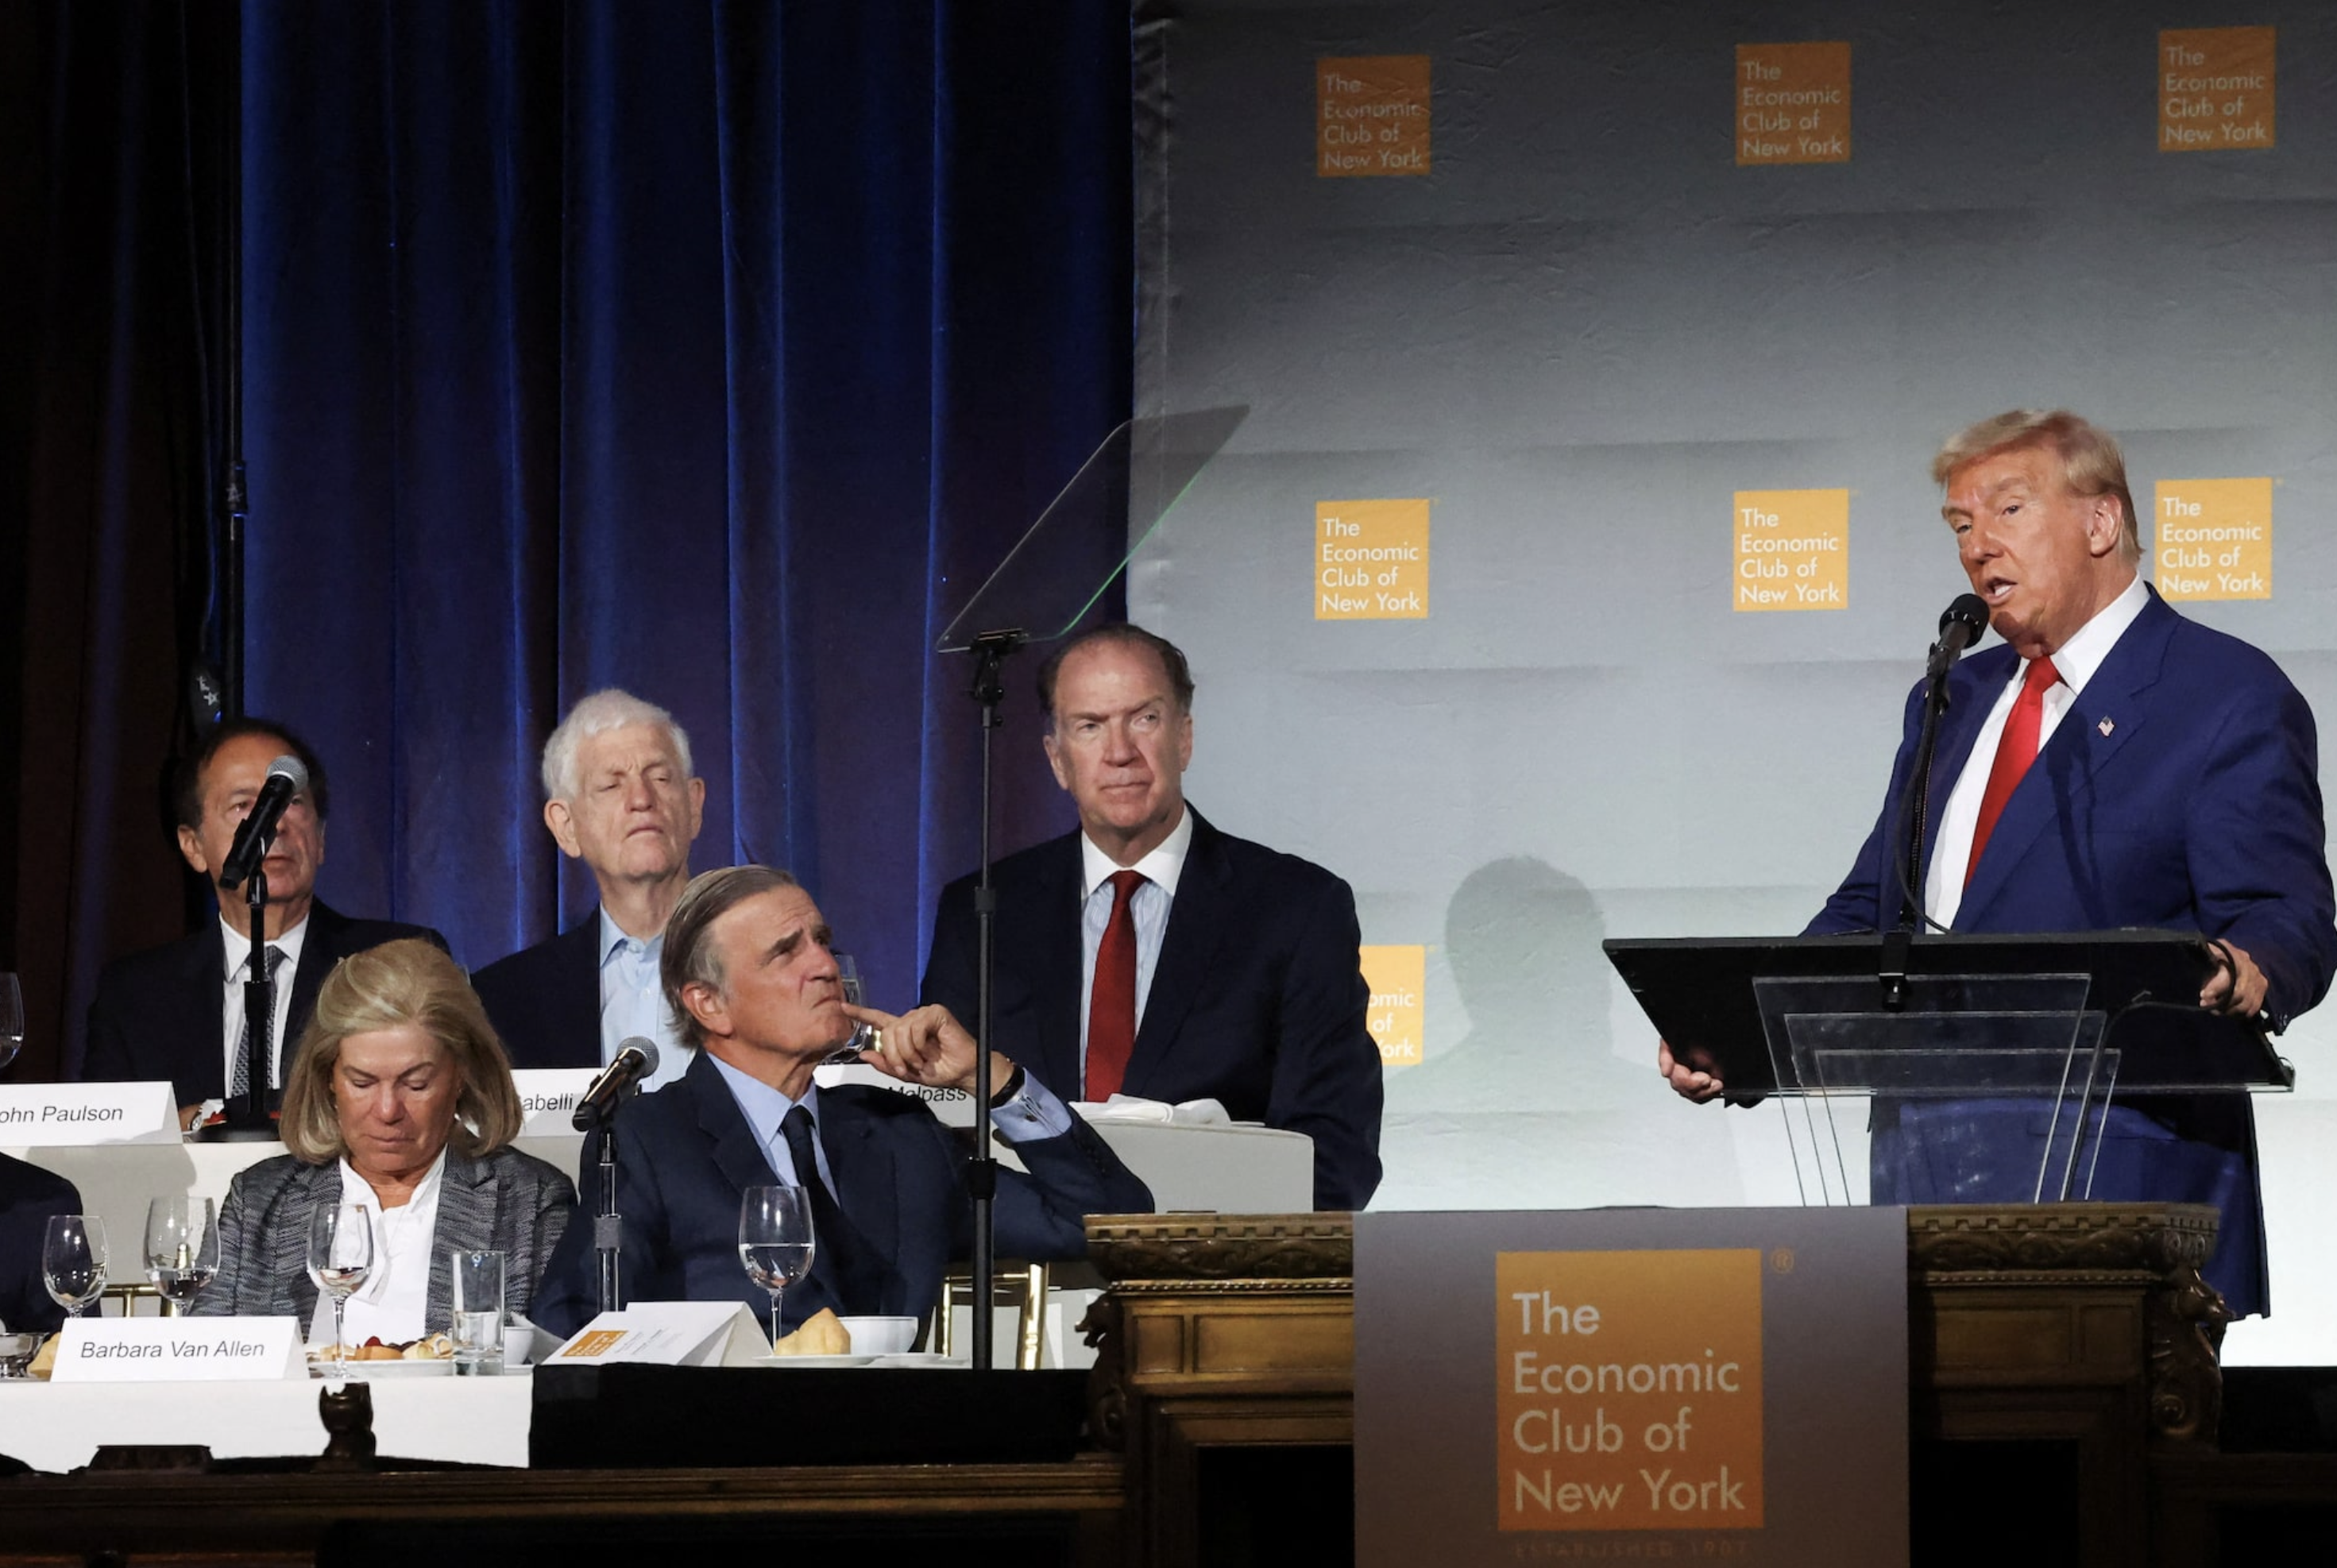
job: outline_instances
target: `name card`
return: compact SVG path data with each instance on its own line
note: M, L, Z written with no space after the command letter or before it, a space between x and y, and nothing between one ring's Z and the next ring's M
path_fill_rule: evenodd
M924 1099L944 1125L954 1127L973 1126L972 1095L964 1090L914 1084L894 1078L869 1067L847 1063L820 1066L815 1070L815 1083L823 1089L842 1084L870 1086Z
M52 1377L55 1382L126 1382L279 1380L307 1377L305 1352L297 1318L68 1318L64 1328Z
M520 1136L529 1138L573 1135L572 1112L600 1072L595 1068L513 1070L513 1076L525 1116Z
M0 1147L54 1147L130 1143L180 1143L182 1140L171 1085L164 1081L36 1084L0 1086Z
M673 1366L748 1366L770 1359L770 1346L754 1315L744 1305L702 1302L647 1302L597 1316L542 1364L553 1366L627 1363Z

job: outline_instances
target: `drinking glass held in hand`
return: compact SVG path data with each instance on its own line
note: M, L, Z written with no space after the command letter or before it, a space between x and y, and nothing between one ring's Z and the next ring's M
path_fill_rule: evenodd
M213 1201L206 1197L160 1197L151 1201L145 1225L143 1253L146 1278L165 1301L165 1315L177 1316L216 1275L220 1266L220 1242Z
M54 1215L47 1221L42 1262L44 1281L49 1294L72 1317L97 1299L105 1288L107 1261L106 1238L102 1221L96 1215Z
M344 1210L336 1204L318 1206L312 1215L308 1241L307 1271L318 1289L330 1295L334 1308L334 1364L337 1376L347 1377L345 1315L347 1298L363 1285L372 1268L374 1254L372 1210L363 1204Z
M807 1277L813 1259L815 1238L807 1195L801 1187L775 1185L749 1187L743 1195L738 1233L738 1250L742 1263L752 1280L768 1291L770 1298L769 1332L775 1346L780 1338L780 1304L784 1288Z

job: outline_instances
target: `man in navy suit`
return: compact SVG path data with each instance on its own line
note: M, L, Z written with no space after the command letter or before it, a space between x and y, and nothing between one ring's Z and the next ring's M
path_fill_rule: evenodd
M923 1315L937 1302L946 1263L970 1250L972 1214L960 1152L922 1098L868 1086L816 1087L813 1071L865 1022L880 1032L861 1062L911 1084L972 1088L976 1045L944 1009L924 1005L902 1017L846 1005L826 926L810 896L785 872L752 866L709 872L693 880L668 923L663 983L696 1054L683 1078L624 1107L617 1119L624 1294L629 1300L738 1300L761 1309L768 1301L742 1269L737 1245L741 1198L747 1187L782 1183L808 1189L817 1244L809 1278L784 1292L782 1324L790 1328L824 1307L844 1315ZM999 1254L1045 1262L1084 1256L1086 1213L1149 1211L1150 1193L1099 1138L1033 1075L993 1052L992 1124L1013 1145L1030 1174L1001 1170L993 1215ZM536 1321L564 1335L589 1322L599 1304L592 1225L578 1223L561 1240L537 1299Z
M171 1080L185 1123L207 1099L227 1097L234 1056L244 1041L244 985L250 959L249 913L242 892L221 893L216 878L274 760L288 753L308 771L308 788L287 807L261 869L268 881L265 947L277 955L271 1091L280 1090L284 1073L325 977L341 958L399 938L419 936L446 946L439 934L417 926L344 916L315 897L315 882L324 859L328 790L322 760L288 729L269 720L249 717L219 724L180 768L174 789L178 846L188 865L210 885L219 916L181 941L116 959L103 971L91 1005L82 1076L88 1081Z
M2230 637L2179 617L2139 578L2136 513L2116 442L2073 414L2015 411L1974 426L1947 445L1933 465L1967 575L2004 642L1955 668L1931 775L1933 810L1924 824L1922 894L1929 916L1955 931L2003 933L2150 927L2196 932L2213 943L2215 964L2197 1003L2278 1030L2324 995L2337 965L2337 910L2326 857L2314 723L2305 701L2269 657ZM2205 1273L2239 1315L2268 1309L2252 1117L2244 1095L2124 1097L2105 1121L2094 1198L2211 1202L2223 1213L2217 1250ZM1873 1151L1874 1202L2007 1200L2029 1195L2044 1119L2029 1104L1985 1102L1878 1104ZM1890 843L1895 804L1904 799L1922 711L1918 687L1883 811L1850 875L1808 929L1814 935L1873 930L1895 919L1900 902ZM1723 1090L1712 1074L1662 1050L1658 1063L1679 1093L1702 1100Z
M1050 1081L1097 1102L1115 1092L1168 1102L1214 1097L1235 1117L1306 1134L1315 1142L1315 1207L1361 1210L1378 1184L1384 1072L1366 1024L1368 988L1360 973L1358 917L1348 885L1313 863L1220 833L1185 803L1180 780L1192 754L1192 682L1184 655L1167 641L1132 625L1100 626L1062 644L1040 670L1039 693L1051 722L1043 745L1058 782L1078 804L1081 830L1011 857L995 866L993 1044L1032 1063ZM969 1019L978 1004L973 877L953 882L941 897L922 996ZM1132 948L1133 1010L1102 956Z
M660 1064L650 1088L680 1078L690 1056L668 1014L659 977L665 925L689 878L689 852L701 826L706 784L693 773L689 739L668 710L611 688L581 700L547 740L542 761L545 824L562 853L586 864L600 893L599 907L559 934L481 969L473 982L516 1068L602 1066L628 1037L644 1036L660 1044Z

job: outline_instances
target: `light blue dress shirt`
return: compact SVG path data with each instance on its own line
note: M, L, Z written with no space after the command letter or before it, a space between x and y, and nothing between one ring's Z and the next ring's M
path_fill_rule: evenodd
M640 1035L656 1042L659 1053L658 1069L642 1083L644 1093L680 1078L694 1053L680 1043L663 995L660 975L664 934L645 942L626 934L602 907L599 912L601 1059L604 1065L612 1061L624 1040Z

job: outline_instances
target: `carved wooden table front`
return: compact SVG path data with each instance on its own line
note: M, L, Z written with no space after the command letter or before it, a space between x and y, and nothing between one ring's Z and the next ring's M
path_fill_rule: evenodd
M1965 1443L2002 1440L2068 1445L2076 1451L2078 1555L2088 1565L2138 1563L2146 1555L2151 1455L2213 1447L2221 1384L2213 1345L2225 1319L2221 1302L2198 1277L2215 1242L2215 1210L2192 1205L2045 1205L1909 1210L1910 1358L1914 1436ZM1090 1388L1093 1430L1128 1463L1130 1544L1153 1568L1179 1568L1199 1562L1200 1455L1209 1448L1353 1443L1353 1216L1303 1215L1095 1217L1088 1224L1092 1261L1110 1287L1089 1319L1100 1353Z

